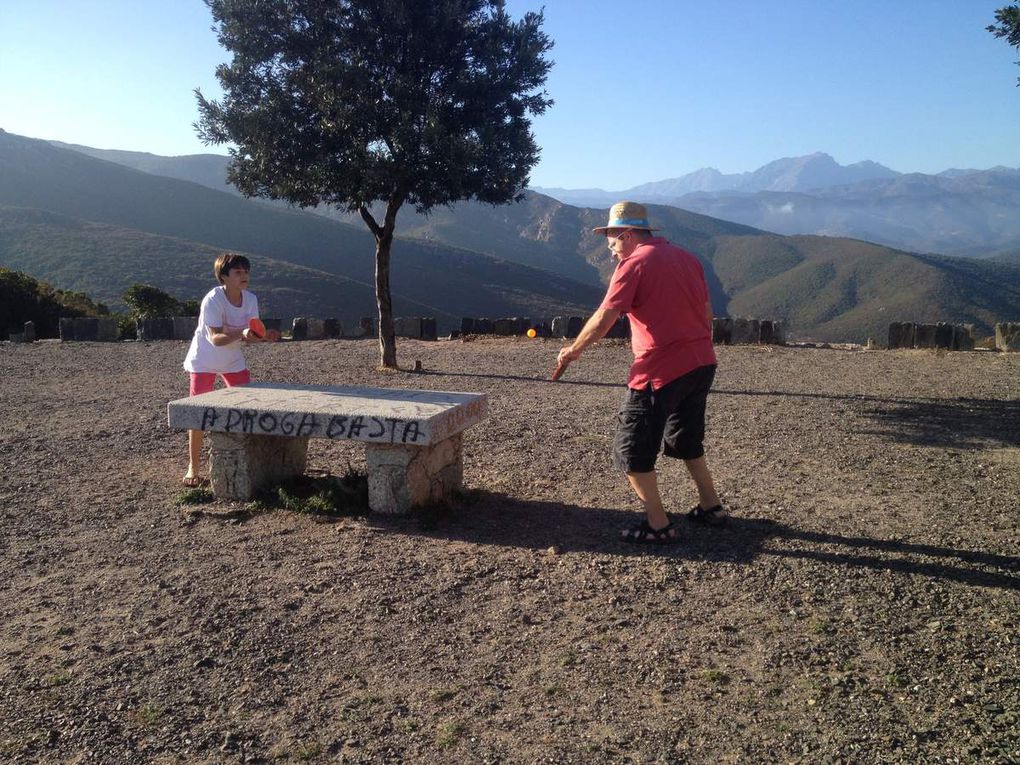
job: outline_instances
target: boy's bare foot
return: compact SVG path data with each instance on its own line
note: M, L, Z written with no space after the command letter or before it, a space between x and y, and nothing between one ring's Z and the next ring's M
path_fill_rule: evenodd
M196 475L190 472L183 477L182 482L186 487L193 488L197 488L202 486L206 483L207 479L202 476Z

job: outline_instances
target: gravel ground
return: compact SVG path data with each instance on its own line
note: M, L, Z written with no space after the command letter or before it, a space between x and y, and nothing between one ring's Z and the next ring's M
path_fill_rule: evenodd
M565 763L949 763L1020 762L1020 354L724 347L709 410L708 457L734 520L726 530L689 528L679 547L648 550L616 541L617 531L637 518L638 505L607 455L630 350L614 340L592 349L557 385L546 382L558 345L540 339L399 344L402 364L422 360L424 373L378 374L376 345L368 340L289 343L249 350L254 378L261 380L488 392L491 416L464 438L467 499L450 513L399 519L324 517L214 502L188 512L175 505L186 461L184 436L166 428L165 402L186 395L183 343L0 345L0 761L14 763L286 763L290 762ZM365 465L360 448L312 440L309 464L338 473ZM664 500L679 513L696 498L678 462L662 462Z

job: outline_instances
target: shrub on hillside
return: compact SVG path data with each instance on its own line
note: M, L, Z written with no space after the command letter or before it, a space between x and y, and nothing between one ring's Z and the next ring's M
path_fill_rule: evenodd
M197 316L199 312L199 304L194 300L180 301L167 293L154 286L146 284L133 284L123 295L124 302L130 307L132 316L136 319L143 319L178 316Z

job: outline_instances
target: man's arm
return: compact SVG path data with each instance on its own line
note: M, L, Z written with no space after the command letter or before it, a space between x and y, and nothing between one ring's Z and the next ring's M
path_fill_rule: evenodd
M619 310L599 308L589 319L573 343L569 346L561 349L558 358L559 363L569 363L579 358L585 349L600 340L613 326L621 314Z

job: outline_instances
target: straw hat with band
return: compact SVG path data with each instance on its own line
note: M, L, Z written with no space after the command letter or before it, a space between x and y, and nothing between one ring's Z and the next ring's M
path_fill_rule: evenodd
M593 228L593 232L602 233L609 229L622 228L641 229L649 231L655 231L660 230L650 226L646 209L643 205L629 201L621 201L611 207L609 213L609 220L606 226Z

